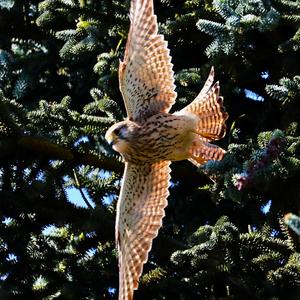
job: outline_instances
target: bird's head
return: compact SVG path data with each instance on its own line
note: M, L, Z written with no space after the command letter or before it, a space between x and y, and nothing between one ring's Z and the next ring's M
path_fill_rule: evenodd
M105 138L110 146L116 151L120 153L126 153L131 140L133 139L135 134L135 130L137 126L136 124L132 122L127 120L128 121L123 121L115 124L108 129L105 135Z

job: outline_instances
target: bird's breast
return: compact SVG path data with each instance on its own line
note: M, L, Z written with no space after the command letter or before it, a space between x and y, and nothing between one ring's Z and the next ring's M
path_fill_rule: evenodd
M128 149L129 149L128 153L123 154L124 160L135 162L155 162L165 160L182 160L187 158L186 150L189 146L192 140L193 130L195 126L194 120L188 117L180 115L164 114L159 114L151 117L139 128L135 135L135 138L130 141Z

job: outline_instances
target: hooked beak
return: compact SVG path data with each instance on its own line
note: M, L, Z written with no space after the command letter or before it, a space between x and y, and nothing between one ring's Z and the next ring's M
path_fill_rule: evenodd
M108 141L108 145L111 147L114 145L114 141L112 140L110 141Z
M113 146L115 142L113 138L111 136L107 136L105 137L109 146L112 147Z

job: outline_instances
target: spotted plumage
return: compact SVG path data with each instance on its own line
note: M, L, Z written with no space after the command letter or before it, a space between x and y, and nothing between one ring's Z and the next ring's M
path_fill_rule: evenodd
M123 96L128 117L127 119L112 126L106 133L106 138L113 148L121 154L125 162L125 168L122 185L117 207L116 228L116 240L119 256L119 300L133 300L133 289L137 289L143 266L147 259L153 240L157 235L164 216L164 210L167 204L168 188L170 177L170 162L187 159L197 166L201 165L209 160L221 160L224 155L224 150L215 145L210 144L209 141L220 139L225 135L227 114L223 106L223 99L219 96L220 88L218 82L213 85L214 73L213 67L204 86L194 101L181 110L172 114L168 113L176 98L173 71L167 43L162 36L158 34L157 21L153 11L153 0L131 0L130 16L131 24L125 51L124 61L120 63L119 72L119 79L120 89Z

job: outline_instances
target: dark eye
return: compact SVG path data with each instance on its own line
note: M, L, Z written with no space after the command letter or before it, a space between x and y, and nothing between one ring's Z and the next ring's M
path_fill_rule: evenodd
M113 133L118 137L121 138L123 138L124 130L126 127L126 125L122 125L114 129Z
M121 128L117 128L114 130L114 134L117 136L119 136Z

